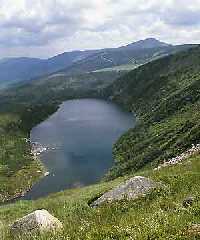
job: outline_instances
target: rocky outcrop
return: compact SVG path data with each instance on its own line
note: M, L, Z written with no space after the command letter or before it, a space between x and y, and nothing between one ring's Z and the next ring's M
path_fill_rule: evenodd
M48 148L43 146L43 145L37 142L31 142L31 152L33 156L38 156L42 153L48 150Z
M187 236L188 234L191 238L193 236L194 237L198 237L196 238L192 238L195 239L199 239L200 237L200 224L194 224L190 226L187 231Z
M164 163L160 165L156 168L154 169L155 171L158 170L162 169L164 167L175 165L180 163L188 158L193 155L197 153L200 153L200 144L196 144L198 145L192 145L192 147L188 150L180 155L173 158L169 160L164 162Z
M115 188L105 193L99 198L90 205L92 207L96 207L104 203L108 202L112 202L118 200L126 199L130 200L131 199L135 199L146 194L151 190L157 187L159 185L156 183L148 178L140 176L136 176L127 181L123 184L122 184Z
M36 211L16 221L11 227L11 233L14 235L18 235L29 234L33 232L36 232L41 233L47 231L57 231L61 229L62 229L62 224L58 219L51 215L48 211L44 210L36 210Z

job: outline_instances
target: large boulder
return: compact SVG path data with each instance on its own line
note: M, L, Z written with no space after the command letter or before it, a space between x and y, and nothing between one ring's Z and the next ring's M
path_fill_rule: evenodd
M27 234L34 232L38 232L40 233L48 231L57 231L61 229L62 229L62 224L58 219L51 215L48 211L44 210L37 210L27 215L13 223L13 224L11 227L11 233L15 235L16 234Z
M91 204L91 207L96 207L102 204L108 202L106 203L112 202L117 200L128 199L126 200L135 199L146 194L151 190L157 187L159 185L156 183L148 178L140 176L136 176L127 181L123 184L122 184L115 188L105 193L99 198Z

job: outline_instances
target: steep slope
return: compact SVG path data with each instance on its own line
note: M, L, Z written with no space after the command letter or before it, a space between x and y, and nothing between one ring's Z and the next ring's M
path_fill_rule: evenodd
M139 119L137 127L121 137L114 147L115 165L111 171L110 176L114 177L131 172L150 164L154 166L161 162L182 152L188 148L193 144L200 142L200 124L199 126L200 113L200 46L181 53L163 58L147 64L129 73L118 80L107 90L107 94L115 101L122 105L127 109L136 113Z
M165 168L159 171L153 171L137 172L137 176L145 176L162 183L165 187L160 189L155 190L148 195L132 201L124 200L111 203L105 204L97 208L92 208L87 204L102 194L132 176L126 176L126 178L120 178L113 181L83 188L64 191L36 201L22 201L9 205L0 207L0 214L1 225L0 238L3 240L13 240L9 230L11 224L18 219L38 209L46 209L63 223L63 231L56 233L40 235L36 233L29 236L19 237L20 240L44 240L55 239L64 240L68 239L73 240L81 239L88 240L100 240L104 239L111 240L115 239L120 240L136 239L138 240L155 239L164 240L168 239L179 240L194 240L199 239L200 204L199 197L200 187L199 183L200 179L200 155L194 155L183 162L183 164ZM184 206L183 202L191 195L193 200L191 205Z

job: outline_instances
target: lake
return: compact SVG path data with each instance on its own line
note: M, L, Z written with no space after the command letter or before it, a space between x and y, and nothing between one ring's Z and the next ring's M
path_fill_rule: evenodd
M79 100L72 100L64 102L60 107L57 112L52 115L46 120L32 129L31 134L31 141L40 143L41 144L48 149L39 156L41 160L49 173L49 175L45 177L36 184L33 187L22 199L36 199L47 195L56 192L71 188L81 187L98 182L100 180L113 164L112 147L118 138L129 129L134 127L135 121L133 114L130 113L123 110L118 106L108 101L93 99L81 99Z

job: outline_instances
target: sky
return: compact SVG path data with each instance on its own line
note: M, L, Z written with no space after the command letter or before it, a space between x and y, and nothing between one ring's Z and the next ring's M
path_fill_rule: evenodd
M9 57L19 57L21 56L46 58L66 51L115 47L123 45L142 39L153 37L165 42L174 44L191 43L200 43L200 0L101 0L0 0L0 58Z

